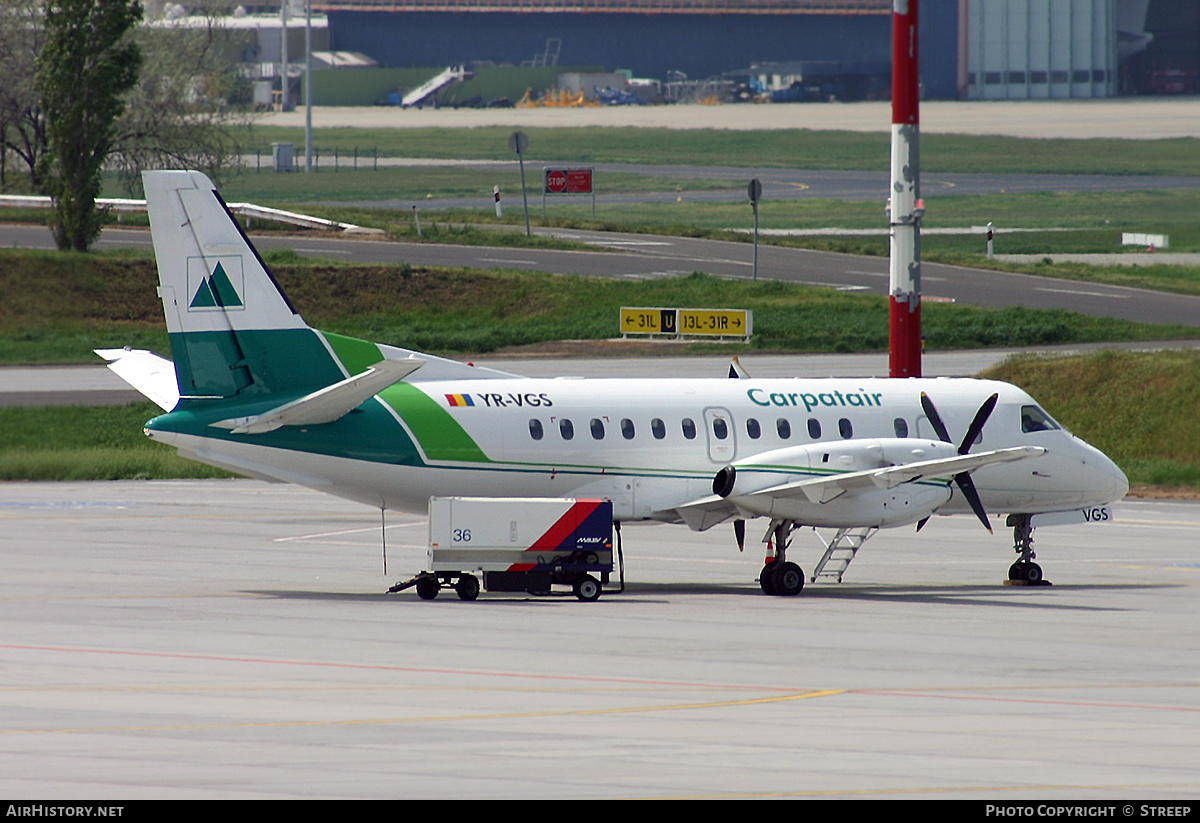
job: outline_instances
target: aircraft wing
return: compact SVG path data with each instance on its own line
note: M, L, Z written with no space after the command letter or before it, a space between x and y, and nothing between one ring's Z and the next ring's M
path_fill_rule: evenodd
M1035 457L1047 452L1043 447L1028 446L1002 449L812 478L779 485L728 498L712 495L673 508L674 512L693 530L702 531L741 514L736 503L737 498L790 498L802 495L815 504L827 503L845 494L854 494L872 490L893 488L902 484L924 479L951 479L954 475L987 466Z
M258 415L223 420L211 425L231 429L234 434L259 434L271 431L285 425L314 425L336 421L384 389L398 382L424 364L423 360L412 358L382 360L363 372Z
M862 489L890 489L902 484L924 479L949 479L962 472L968 472L985 466L1025 459L1043 454L1047 449L1032 446L1007 448L946 458L941 458L840 474L793 482L756 491L747 496L787 497L802 494L815 504L827 502L847 493Z
M127 348L94 350L96 354L109 361L108 368L163 409L169 412L177 405L180 397L174 364L170 361L146 350L135 350Z
M712 495L674 508L672 511L693 531L704 531L728 520L737 517L739 513L736 507L726 499L716 495Z

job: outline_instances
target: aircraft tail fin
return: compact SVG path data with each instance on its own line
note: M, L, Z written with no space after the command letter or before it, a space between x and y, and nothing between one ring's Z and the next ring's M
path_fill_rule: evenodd
M323 336L309 327L286 296L206 175L195 171L149 171L143 175L160 286L180 395L184 398L222 398L309 391L343 380L348 375Z
M419 371L405 378L414 382L426 380L500 378L513 376L495 370L476 367L406 349L372 343L310 328L293 306L207 176L197 171L148 171L143 176L164 309L181 403L230 398L252 401L267 395L291 395L283 403L318 392L366 371L382 360L419 358L424 364ZM353 396L355 389L343 387L335 395L343 400Z

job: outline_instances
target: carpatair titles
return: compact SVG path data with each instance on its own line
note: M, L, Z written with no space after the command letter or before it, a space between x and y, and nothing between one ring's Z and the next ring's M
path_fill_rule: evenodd
M882 405L882 393L869 393L862 390L855 392L844 392L838 391L823 393L791 392L768 392L760 387L747 390L747 395L751 402L763 407L776 406L782 407L803 406L810 412L819 407L843 407L847 406L866 407Z

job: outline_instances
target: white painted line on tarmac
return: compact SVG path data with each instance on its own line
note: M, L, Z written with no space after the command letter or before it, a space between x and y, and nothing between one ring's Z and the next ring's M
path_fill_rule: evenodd
M1115 299L1129 299L1130 295L1125 295L1113 293L1088 291L1073 289L1058 289L1039 287L1034 290L1046 292L1067 294L1085 296L1092 296Z

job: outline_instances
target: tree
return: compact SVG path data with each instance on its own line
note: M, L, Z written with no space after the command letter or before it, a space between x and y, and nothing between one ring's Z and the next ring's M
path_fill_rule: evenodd
M45 119L41 112L40 99L34 83L36 60L44 39L41 10L42 0L6 0L0 8L0 191L10 191L9 173L13 166L25 167L28 181L15 187L22 191L42 191L36 176L36 163L47 148Z
M141 190L140 171L150 168L182 168L203 170L217 183L230 168L240 163L243 142L249 137L252 116L250 84L238 74L237 66L248 46L254 43L253 33L224 27L217 16L228 9L229 0L207 0L202 4L192 3L201 12L191 17L140 27L133 36L146 58L138 84L130 93L127 111L117 123L110 168L118 173L124 188L134 196Z
M127 104L114 125L104 172L115 172L130 196L140 196L143 168L191 168L203 170L217 182L238 165L253 115L249 81L239 75L238 64L254 41L253 32L222 26L221 15L229 14L236 0L193 0L194 16L159 21L134 27L124 38L139 48L143 56L137 84L123 96ZM38 162L50 149L43 95L36 76L47 35L45 0L0 0L0 191L50 193L39 172L49 167ZM78 84L71 82L72 95Z
M103 167L113 147L116 122L125 110L124 94L135 86L142 61L140 49L129 39L129 31L142 19L142 9L136 0L47 0L45 8L45 42L38 56L35 83L45 117L48 151L37 160L36 177L55 203L51 225L58 248L86 251L99 235L102 221L95 202L101 190Z

